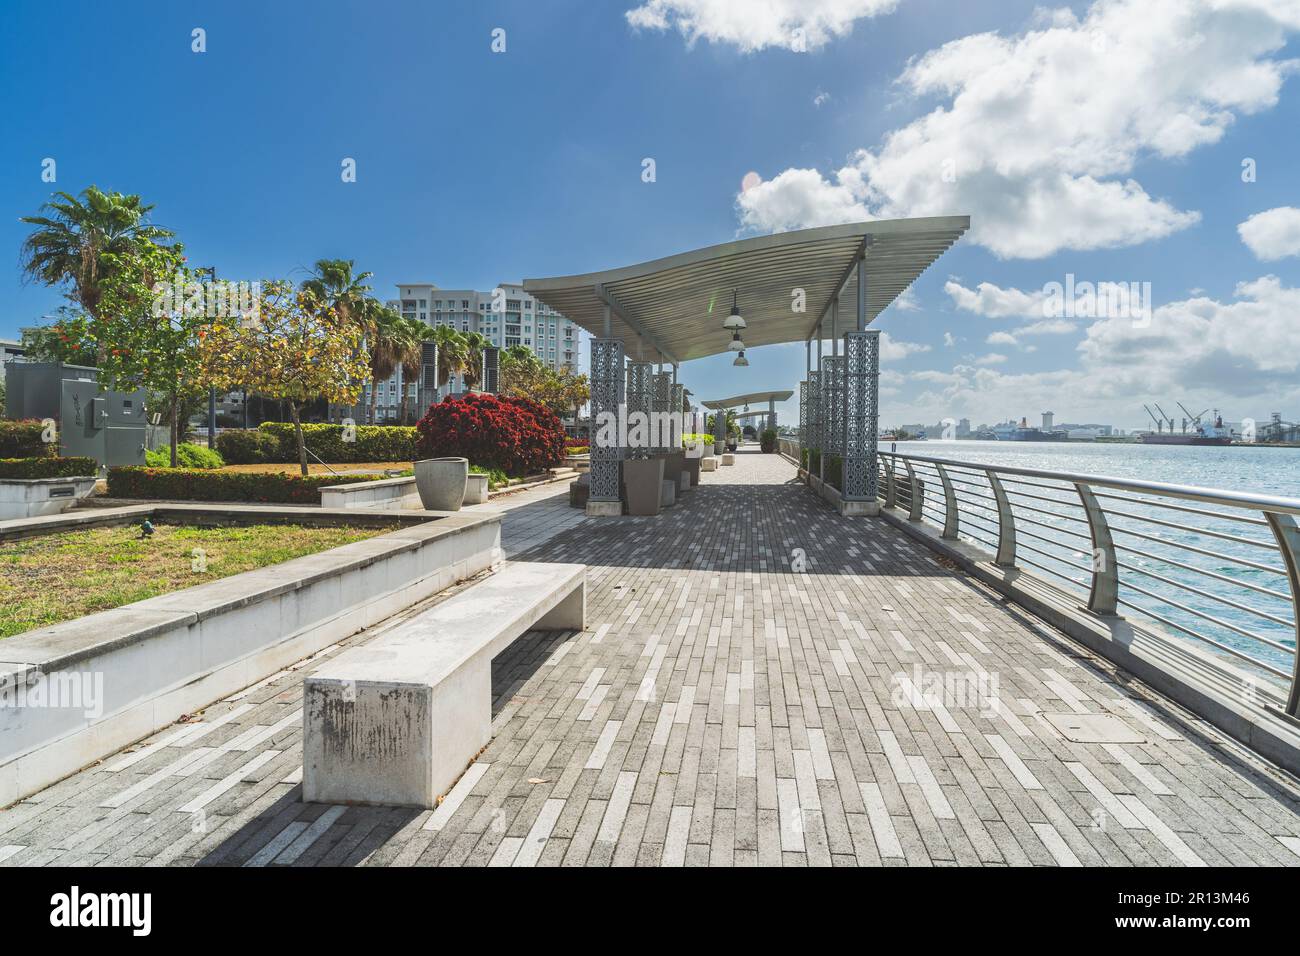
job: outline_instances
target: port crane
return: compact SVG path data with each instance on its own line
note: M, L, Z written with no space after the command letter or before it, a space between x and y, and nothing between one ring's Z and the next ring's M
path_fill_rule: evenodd
M1153 403L1159 412L1159 416L1154 412L1145 404L1143 406L1149 416L1157 426L1157 433L1163 433L1165 424L1167 420L1169 427L1169 432L1173 434L1175 424L1174 420L1166 415L1157 403Z

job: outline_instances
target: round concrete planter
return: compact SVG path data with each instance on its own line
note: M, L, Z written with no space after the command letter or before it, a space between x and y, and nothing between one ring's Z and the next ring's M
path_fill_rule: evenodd
M488 485L489 475L471 473L467 475L464 500L464 504L480 504L488 499Z
M458 511L465 501L469 462L466 458L451 457L422 460L414 463L417 490L425 510L448 511Z

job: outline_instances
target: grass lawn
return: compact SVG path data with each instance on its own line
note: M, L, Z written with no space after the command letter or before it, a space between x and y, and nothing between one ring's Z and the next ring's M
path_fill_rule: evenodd
M139 526L95 528L0 543L0 637L11 636L31 629L109 609L248 570L263 567L385 533L398 527L316 527L279 524L213 528L158 524L151 539L141 540Z
M308 464L309 473L313 475L337 473L355 473L359 472L380 473L391 470L398 471L409 471L412 467L412 461L399 462L333 463L328 467L312 462ZM300 474L301 469L298 462L290 463L270 463L235 465L226 465L220 470L243 473L273 473Z

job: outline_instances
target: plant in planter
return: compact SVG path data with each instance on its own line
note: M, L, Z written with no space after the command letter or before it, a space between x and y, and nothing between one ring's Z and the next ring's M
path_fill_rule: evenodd
M760 450L764 453L773 453L777 445L777 432L773 429L765 429L760 436Z

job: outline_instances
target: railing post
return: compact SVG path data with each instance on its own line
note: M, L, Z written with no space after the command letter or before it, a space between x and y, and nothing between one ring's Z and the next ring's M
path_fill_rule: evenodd
M884 457L886 472L885 507L892 508L896 506L897 502L897 491L895 477L895 462L892 456Z
M909 460L903 459L907 471L910 487L910 502L909 521L921 521L923 516L922 510L923 500L923 492L921 484Z
M995 472L986 469L986 475L997 504L999 533L998 538L998 547L995 559L997 565L1010 567L1015 565L1016 555L1016 542L1014 516L1008 497L1002 484Z
M1292 600L1296 631L1296 650L1293 654L1293 675L1285 712L1292 717L1300 717L1300 527L1292 515L1265 511L1264 514L1277 541L1286 567Z
M953 487L946 470L943 465L936 463L935 467L941 482L945 499L945 518L942 537L946 539L956 539L958 535L959 517L958 506Z
M1118 591L1118 572L1114 547L1105 513L1088 486L1080 481L1073 483L1081 499L1089 525L1093 547L1092 558L1092 579L1088 605L1088 610L1100 615L1115 615L1117 611Z

